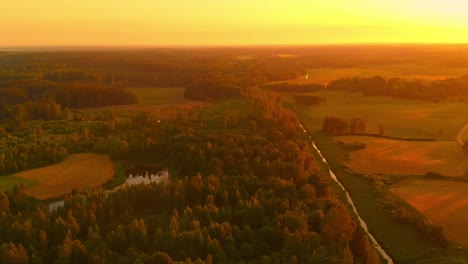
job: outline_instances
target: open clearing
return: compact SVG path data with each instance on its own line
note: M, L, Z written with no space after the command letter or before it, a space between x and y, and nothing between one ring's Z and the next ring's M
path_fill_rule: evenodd
M456 142L446 141L425 142L405 141L395 140L380 138L357 136L341 136L334 139L348 143L357 142L367 143L366 149L350 152L350 160L346 162L346 165L355 171L378 172L405 174L424 174L429 171L438 172L448 176L464 176L468 171L468 156L463 153L460 147Z
M99 187L107 181L113 178L114 174L113 164L108 156L90 153L84 153L71 155L61 163L41 168L24 171L13 175L20 179L32 180L38 183L31 187L26 189L27 193L40 199L48 199L64 195L70 193L73 189L82 190Z
M404 199L414 207L425 214L432 223L443 226L445 233L453 240L468 246L468 229L466 228L468 224L468 182L435 180L408 180L400 183L398 187L392 189L395 193Z
M300 114L301 118L309 129L316 130L320 130L325 116L330 115L340 116L348 119L355 118L363 118L367 119L369 132L378 133L380 124L384 127L385 134L400 137L431 137L441 140L455 140L460 131L468 121L467 111L468 107L468 103L456 102L444 102L436 103L378 96L364 96L358 93L352 93L336 91L322 91L309 94L326 96L327 101L319 105L307 107L298 105L293 103L294 110ZM292 102L292 98L288 99Z
M130 105L119 105L99 107L82 108L77 111L82 112L100 112L111 111L120 114L146 112L151 113L161 119L167 119L174 118L178 112L186 108L190 108L196 106L203 106L207 102L188 100L184 98L184 92L185 88L181 87L139 87L137 88L128 88L127 90L132 91L137 96L139 103Z

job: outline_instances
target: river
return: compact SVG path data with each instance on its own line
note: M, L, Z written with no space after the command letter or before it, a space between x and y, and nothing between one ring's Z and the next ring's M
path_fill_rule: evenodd
M335 174L331 169L327 161L324 157L321 152L318 148L310 135L307 136L312 140L312 145L317 152L321 158L323 163L327 166L330 177L337 183L344 192L346 196L348 202L352 208L358 219L360 225L366 233L379 252L386 261L390 264L394 263L392 259L382 247L371 233L366 222L362 218L357 210L353 201L350 195L346 189L339 180ZM300 126L304 133L307 133L307 131L301 123Z

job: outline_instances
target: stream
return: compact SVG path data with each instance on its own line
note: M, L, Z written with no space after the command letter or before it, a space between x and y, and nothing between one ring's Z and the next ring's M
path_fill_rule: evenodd
M348 202L351 206L359 221L360 226L361 226L377 249L384 259L390 264L394 263L392 259L382 247L375 238L370 232L367 224L362 218L357 210L353 201L350 195L334 173L331 169L327 161L324 157L321 152L316 145L314 141L312 141L312 145L317 152L321 158L323 163L328 167L330 177L335 181L344 192L346 196ZM304 133L307 133L307 131L301 123L300 126ZM308 138L312 140L312 137L308 134Z

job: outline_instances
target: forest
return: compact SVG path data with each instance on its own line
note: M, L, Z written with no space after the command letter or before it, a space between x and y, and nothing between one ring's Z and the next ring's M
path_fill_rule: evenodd
M100 190L65 196L65 207L51 213L37 200L24 194L24 188L20 186L0 196L0 261L10 263L99 263L103 262L124 263L176 263L270 263L274 262L301 263L349 263L356 262L379 263L379 257L347 208L338 198L327 177L318 168L309 146L298 133L298 120L294 113L284 108L274 95L250 89L244 99L222 102L206 108L191 109L171 121L159 123L150 116L136 118L131 127L120 129L118 134L135 129L142 132L129 139L127 150L116 150L116 155L122 155L125 151L138 152L153 159L179 165L179 177L165 185L140 185L108 194ZM116 132L109 131L110 138Z
M293 112L284 108L276 95L250 87L265 82L292 79L302 70L286 71L279 59L265 59L274 62L261 67L254 61L236 65L225 63L216 66L212 60L194 57L188 71L190 79L173 82L175 67L183 72L185 65L172 56L173 65L150 65L136 63L122 71L111 69L112 74L92 68L82 69L75 65L63 70L54 66L55 54L36 54L22 59L34 61L43 55L50 58L39 68L33 64L14 63L1 72L0 124L1 128L0 174L8 174L57 162L72 153L87 151L108 154L114 159L149 160L177 169L172 181L164 185L141 185L110 193L100 190L71 194L65 197L65 207L51 212L44 203L25 194L25 187L20 185L0 196L0 263L173 263L267 263L276 262L303 263L319 261L325 263L356 262L379 263L379 257L347 207L340 201L325 175L318 169L308 143L302 140L298 131L299 121ZM111 111L100 113L88 113L75 110L86 107L137 103L135 96L123 88L129 85L150 85L187 84L185 98L211 101L213 105L206 108L196 107L179 112L176 118L160 122L158 117L148 113L117 115ZM144 71L155 71L157 75L141 77ZM264 70L252 74L250 67ZM114 63L104 66L116 67Z

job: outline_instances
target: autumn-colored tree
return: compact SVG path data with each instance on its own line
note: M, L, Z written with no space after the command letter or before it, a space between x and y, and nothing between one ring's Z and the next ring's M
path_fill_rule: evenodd
M24 264L25 264L29 263L29 258L26 251L22 245L21 244L17 245L14 245L16 244L9 242L11 243L3 243L0 247L0 263Z

